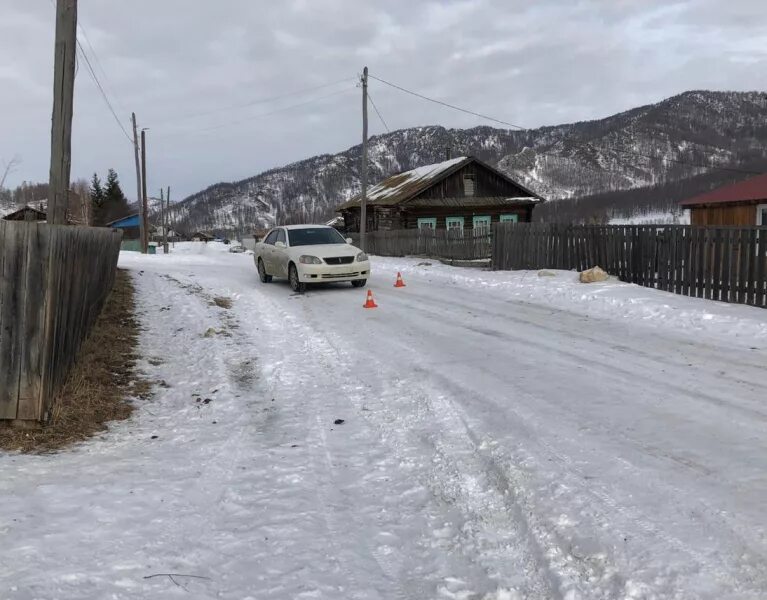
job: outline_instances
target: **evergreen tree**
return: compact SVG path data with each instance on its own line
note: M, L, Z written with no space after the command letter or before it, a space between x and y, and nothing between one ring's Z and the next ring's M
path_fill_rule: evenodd
M130 214L130 208L127 199L120 187L118 176L114 169L109 169L105 184L101 187L100 181L97 186L101 189L101 201L100 205L94 198L94 224L102 226L116 219L121 218ZM92 183L92 188L95 188L98 178L94 173L94 179Z
M104 191L102 187L100 179L97 173L94 173L91 181L90 192L90 197L93 204L97 207L101 207L104 201L105 197Z
M114 169L109 168L106 183L104 190L104 200L111 205L127 203L127 199L121 189L118 176Z

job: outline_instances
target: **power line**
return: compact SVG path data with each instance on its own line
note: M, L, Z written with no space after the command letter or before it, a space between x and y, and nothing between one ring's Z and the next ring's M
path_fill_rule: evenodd
M378 78L373 75L369 75L369 77L394 88L409 94L440 105L444 106L494 122L503 124L519 130L530 130L528 128L517 125L479 113L428 97L385 80ZM617 150L613 151L626 155L637 156L653 160L667 160L675 163L698 168L711 169L715 169L745 174L758 175L763 174L763 172L713 165L698 164L667 157L660 157L648 155L633 151ZM545 156L549 156L555 158L563 158L563 156L533 149L536 153ZM589 141L575 146L587 146L596 151L597 150Z
M375 110L375 111L382 123L387 132L387 133L391 131L390 130L379 110L372 98L368 90L368 92L367 96Z
M94 82L102 96L115 120L123 133L130 143L133 145L133 140L128 134L125 128L114 110L111 103L98 78L79 39L77 39L76 43L82 57L85 61L87 67L86 71ZM56 8L56 4L55 0L51 0L51 4ZM80 24L80 28L87 39L87 35ZM87 41L90 46L90 41L87 40ZM96 55L94 49L94 57Z
M87 71L96 85L116 122L129 142L133 145L133 140L128 134L116 113L94 70L92 65L79 40L77 40L77 45L82 57L85 61L87 67Z
M244 123L263 117L268 116L318 102L325 99L354 91L354 88L335 91L336 92L284 107L271 111L250 116L250 117L216 125L210 127L171 132L165 135L161 134L164 138L174 137L180 135L206 132Z
M667 161L687 166L709 169L715 169L743 174L756 175L764 174L764 172L741 169L734 167L730 167L711 165L706 165L684 161L665 156L653 156L633 151L629 151L613 149L613 151L619 154L638 156L653 160ZM589 145L592 149L597 150L590 142Z
M121 101L118 95L114 93L114 87L96 52L95 48L91 42L82 22L78 22L78 26L92 54L97 66L100 70L112 94L111 94L116 100L123 112L127 113L129 112Z
M509 126L509 127L521 130L526 130L527 128L502 120L444 102L407 89L398 85L374 76L375 75L369 75L369 77L396 89L406 93L437 104L468 114L482 118L486 120Z
M343 79L320 85L301 89L270 97L262 98L250 101L246 103L220 107L208 110L182 115L164 122L171 123L195 117L208 115L224 111L248 107L299 95L337 85L351 81L356 80L356 77L348 77Z

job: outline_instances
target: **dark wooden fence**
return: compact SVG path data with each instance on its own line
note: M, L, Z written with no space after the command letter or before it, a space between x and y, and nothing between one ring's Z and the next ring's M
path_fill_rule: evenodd
M465 230L461 232L450 231L443 229L404 229L389 231L374 231L366 234L366 249L369 254L381 256L422 256L427 257L460 260L470 260L489 259L491 255L492 243L492 236L490 230ZM351 234L355 244L359 242L359 234Z
M494 225L492 264L494 269L505 270L550 268L583 270L597 265L623 281L694 297L767 307L767 227L708 227L675 225L611 226L579 226L559 224L504 224Z
M48 418L53 397L63 383L80 347L99 313L113 285L121 238L121 233L108 229L0 221L0 424L16 426L35 426Z

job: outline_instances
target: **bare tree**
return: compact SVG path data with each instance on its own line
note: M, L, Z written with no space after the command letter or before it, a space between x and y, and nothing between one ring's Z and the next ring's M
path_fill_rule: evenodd
M80 178L72 183L69 198L68 214L70 218L70 221L84 225L92 226L93 215L92 204L90 193L90 185L87 180Z
M0 189L3 189L6 180L8 175L16 169L21 162L19 155L15 155L9 162L2 161L3 165L3 173L0 179Z

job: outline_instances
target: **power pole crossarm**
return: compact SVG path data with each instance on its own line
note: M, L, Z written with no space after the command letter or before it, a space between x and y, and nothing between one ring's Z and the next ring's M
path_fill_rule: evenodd
M361 167L360 179L361 179L360 221L360 247L364 252L366 248L366 231L367 219L366 214L367 210L367 200L366 196L367 192L367 167L368 125L367 101L368 69L366 65L363 70L362 81L362 103L363 133Z
M57 0L56 9L56 20L54 66L54 85L51 139L51 148L47 218L49 224L66 224L71 166L71 141L76 50L77 0Z

